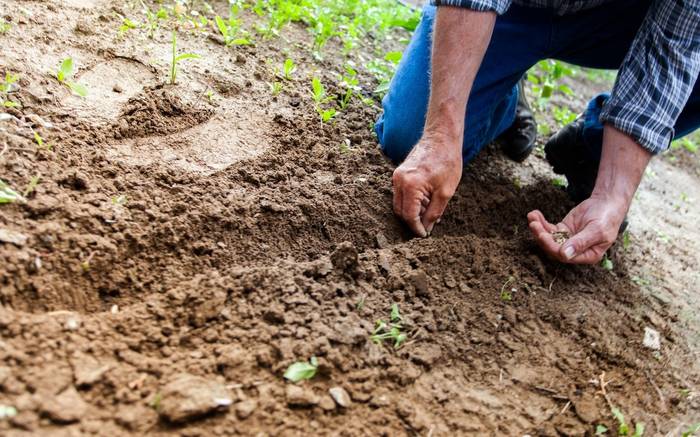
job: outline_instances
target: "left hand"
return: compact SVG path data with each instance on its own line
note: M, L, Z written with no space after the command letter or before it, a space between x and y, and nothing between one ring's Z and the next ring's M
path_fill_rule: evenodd
M562 222L556 225L548 222L539 210L531 211L528 215L529 226L539 246L550 256L564 263L579 264L595 264L599 262L607 250L616 240L620 226L624 219L629 207L629 203L623 199L610 196L594 195L578 205L569 212ZM569 239L561 245L553 240L552 232L563 231L569 233Z

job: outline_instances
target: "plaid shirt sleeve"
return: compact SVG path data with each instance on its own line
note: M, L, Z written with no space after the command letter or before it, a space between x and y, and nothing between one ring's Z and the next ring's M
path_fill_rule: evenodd
M600 116L600 121L610 124L633 138L644 148L655 154L666 150L674 136L674 125L692 91L700 70L700 1L655 0L652 5L620 69L610 98L604 106Z
M509 7L512 1L513 0L431 0L430 3L435 6L455 6L462 7L478 11L490 11L495 12L500 15L504 13Z

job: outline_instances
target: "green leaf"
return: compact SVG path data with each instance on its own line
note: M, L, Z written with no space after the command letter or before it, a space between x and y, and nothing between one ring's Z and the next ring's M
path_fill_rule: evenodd
M231 44L236 45L251 45L252 43L249 39L245 38L237 38L233 40L232 39Z
M645 429L645 425L642 423L637 423L635 427L635 431L632 437L642 437L644 433Z
M74 71L74 64L73 59L70 57L63 60L59 68L57 76L60 83L73 76Z
M313 378L317 372L318 364L316 357L311 357L310 362L296 362L290 365L287 369L284 374L284 378L296 383L302 380L307 380Z
M606 255L601 262L601 268L602 266L605 270L612 271L614 267L612 262Z
M597 425L595 431L595 435L604 435L606 432L607 434L608 429L606 426L602 425Z
M392 322L396 322L402 320L399 309L398 304L394 303L391 308L391 320Z
M696 424L690 426L686 431L682 433L681 437L693 437L697 433L700 431L700 423L696 423Z
M23 200L22 196L11 188L11 187L4 182L5 181L0 180L0 204L12 203L16 201Z
M72 91L76 94L81 97L86 97L88 93L88 89L84 85L74 82L69 82L67 81L66 83Z
M318 103L322 101L325 96L325 89L321 82L317 77L313 77L312 80L312 88L314 100Z
M179 54L175 59L175 61L178 62L182 60L189 59L200 59L201 57L200 55L189 53Z
M548 98L552 96L553 88L551 84L544 84L541 90L540 97L544 98Z
M402 52L398 51L391 51L386 53L384 59L395 64L398 64L402 58Z
M229 43L228 42L229 35L228 34L228 27L225 22L219 15L215 16L215 22L217 26L218 29L224 38L225 42Z

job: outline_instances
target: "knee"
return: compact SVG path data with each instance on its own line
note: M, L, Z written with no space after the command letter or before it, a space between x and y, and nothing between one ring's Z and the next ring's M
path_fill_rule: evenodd
M418 141L422 132L422 123L419 127L416 122L410 122L406 120L401 120L394 114L385 107L384 111L380 116L375 126L375 129L382 152L395 163L399 163L403 161L414 146Z

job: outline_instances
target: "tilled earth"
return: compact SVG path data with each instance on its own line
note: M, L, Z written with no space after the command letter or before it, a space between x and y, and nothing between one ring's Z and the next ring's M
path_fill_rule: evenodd
M629 422L645 422L648 435L662 435L699 420L697 353L690 348L673 310L642 293L626 271L630 255L618 246L611 255L616 269L561 266L546 259L529 236L524 215L535 207L558 219L572 206L545 175L518 184L495 148L488 149L469 167L443 221L430 239L413 239L391 213L391 164L380 154L370 127L379 110L356 100L331 123L321 125L309 92L310 75L320 76L331 94L339 90L340 57L331 43L324 61L313 60L307 31L291 24L282 38L256 41L256 46L226 48L206 31L179 31L179 51L202 54L203 59L183 62L177 85L166 85L171 34L161 29L152 40L137 30L117 39L118 14L133 14L127 3L104 0L10 1L2 11L13 27L1 37L0 72L20 73L19 89L11 95L22 107L7 110L0 123L0 177L20 191L38 174L41 180L25 202L0 207L2 241L0 252L0 404L15 407L17 414L0 420L3 435L447 435L591 435L599 423L614 429L611 406L620 407ZM393 303L398 304L408 340L398 349L369 340L378 318L388 321ZM78 62L77 80L90 88L86 99L73 96L49 74L69 54ZM270 96L271 64L279 65L290 55L300 67L278 96ZM286 367L317 356L318 375L295 386L282 378ZM661 349L655 352L641 345L646 326L661 332ZM32 131L39 132L52 149L37 149ZM376 86L360 68L366 95ZM212 2L220 15L226 15L226 2Z

